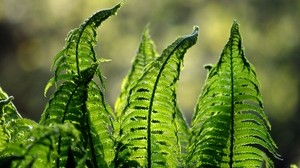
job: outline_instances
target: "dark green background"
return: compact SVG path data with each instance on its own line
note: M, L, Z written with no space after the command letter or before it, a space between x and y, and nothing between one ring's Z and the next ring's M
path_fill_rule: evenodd
M128 70L132 59L135 55L144 26L149 22L152 37L156 43L159 53L177 37L191 32L194 25L199 25L200 31L197 44L188 51L185 58L184 68L181 74L179 85L179 93L178 97L180 106L188 121L190 121L194 106L207 74L202 65L209 63L216 63L223 48L228 39L231 25L235 18L240 24L240 29L243 39L247 57L256 68L264 100L265 109L272 125L271 133L279 148L284 160L276 162L276 167L289 167L289 163L300 164L300 92L300 37L299 33L300 27L300 0L224 0L220 1L214 0L127 0L117 15L104 22L99 31L97 51L98 56L107 59L112 59L112 62L102 64L102 68L107 78L106 84L107 88L107 98L112 106L120 90L121 82ZM21 0L0 0L0 86L11 95L15 97L14 103L24 117L38 120L48 98L43 97L43 90L46 83L53 74L49 71L54 55L63 47L65 37L70 30L76 27L97 10L111 7L119 2L115 0Z

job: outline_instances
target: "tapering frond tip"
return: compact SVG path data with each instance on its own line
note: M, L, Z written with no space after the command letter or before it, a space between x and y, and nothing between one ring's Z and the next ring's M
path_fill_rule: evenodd
M238 20L233 20L233 23L231 29L231 35L236 35L240 36L239 29L239 25L237 21Z
M123 4L123 1L113 7L108 9L102 10L99 11L94 14L88 19L87 19L85 23L84 24L83 22L84 28L87 23L88 25L92 23L94 24L95 28L99 27L102 22L108 18L113 15L117 15L117 11L120 9Z
M117 13L117 12L125 2L126 1L122 1L111 9L115 10L114 11L115 16Z
M199 27L198 26L194 26L193 29L193 31L190 35L186 36L187 38L191 40L192 41L190 41L192 45L191 46L195 44L197 40L199 31Z
M198 37L199 27L198 26L194 26L193 29L194 29L192 35L193 37L193 35L197 35Z

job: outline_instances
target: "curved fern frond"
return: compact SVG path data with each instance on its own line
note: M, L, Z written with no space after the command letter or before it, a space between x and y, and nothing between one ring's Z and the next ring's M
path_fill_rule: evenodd
M44 94L46 94L47 90L56 82L61 80L65 81L69 80L73 78L73 76L77 76L82 77L80 72L88 68L93 64L97 62L96 53L95 55L94 47L97 41L97 34L96 30L99 25L105 20L112 15L116 14L117 10L122 6L119 4L114 7L110 9L100 11L94 14L81 25L80 27L70 31L66 39L65 47L55 56L53 64L51 69L55 69L55 74L54 78L51 78L45 88Z
M147 26L144 31L142 36L142 40L138 49L137 54L133 60L131 69L128 74L124 79L122 83L122 86L120 95L117 100L115 104L115 111L118 119L122 112L125 108L127 97L128 99L129 92L132 86L132 83L136 80L141 76L146 65L153 61L157 56L158 58L158 54L155 49L155 45L150 36L148 26Z
M232 26L229 40L225 47L217 64L208 68L209 71L205 86L196 106L191 126L192 134L189 150L189 158L187 162L193 167L260 167L264 161L270 167L274 167L271 157L280 158L276 151L277 148L269 132L271 128L263 107L262 97L259 88L259 84L254 67L249 62L244 55L244 51L241 38L239 31L239 26L235 20Z
M133 166L150 167L158 167L162 166L171 167L175 167L179 164L178 161L180 154L179 138L177 134L178 130L175 119L177 117L176 113L178 112L176 104L176 84L179 76L184 55L187 50L196 43L198 32L198 28L195 28L194 32L188 36L178 38L176 41L163 51L162 55L146 66L141 77L131 84L129 94L124 111L120 117L120 143L118 157L119 160L126 160L126 163L139 163Z
M56 125L44 127L45 126L36 126L22 141L18 142L13 142L7 143L4 149L0 153L0 167L42 167L49 168L54 167L54 159L58 157L57 153L53 149L55 148L55 144L59 141L59 137L63 136L71 138L73 140L65 147L70 147L76 144L79 140L79 134L74 127L70 124L65 124L63 125Z
M100 62L97 58L93 47L96 45L97 33L96 28L106 19L117 12L121 5L121 3L110 9L99 11L93 15L78 28L70 32L67 38L64 49L56 55L52 68L55 68L55 76L46 84L45 93L56 82L60 81L57 91L53 94L42 115L40 124L45 125L72 123L80 133L80 143L76 146L72 148L64 147L72 140L67 137L60 137L56 147L57 152L60 157L55 160L56 167L64 167L70 163L80 166L97 167L108 167L111 163L114 157L114 145L110 131L112 126L111 121L115 118L109 106L105 103L102 88L104 84L97 85L93 80L95 75L99 77L101 82L103 82L100 69L98 67Z

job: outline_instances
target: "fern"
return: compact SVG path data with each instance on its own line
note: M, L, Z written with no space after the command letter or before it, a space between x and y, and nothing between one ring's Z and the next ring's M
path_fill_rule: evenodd
M37 124L33 121L28 119L23 119L11 101L13 100L13 96L8 96L2 89L0 86L0 151L5 148L5 144L9 142L16 142L24 138L33 128Z
M133 62L132 63L132 67L130 71L123 81L120 95L117 100L115 104L115 110L118 117L123 114L123 110L125 109L125 103L127 99L132 86L132 83L136 80L142 75L144 67L155 59L158 55L155 49L155 47L154 43L150 38L148 26L147 26L144 31L142 38L142 41L138 49L138 52Z
M179 150L178 129L175 121L177 109L176 102L176 83L179 77L180 69L184 54L188 48L195 44L198 33L198 29L197 27L191 35L179 38L171 45L163 51L162 55L153 61L147 64L141 76L129 85L130 89L129 94L125 103L123 112L120 119L120 137L122 145L119 150L119 157L128 157L127 160L134 161L143 167L153 167L162 166L173 167L178 164L178 156L180 156Z
M110 106L104 101L104 96L99 87L96 83L92 81L89 85L88 88L87 109L88 109L87 124L89 135L91 152L94 158L95 164L99 167L111 167L114 165L113 160L115 156L114 141L112 134L112 132L114 129L113 123L115 119L114 114Z
M1 151L0 156L0 166L3 167L54 167L53 157L54 158L58 156L55 152L54 154L55 144L58 140L58 136L63 136L68 137L73 139L73 141L65 146L67 148L73 145L79 141L78 134L77 130L70 124L64 125L54 125L49 127L37 126L27 135L29 136L24 137L22 141L16 142L11 142L5 145L5 149ZM18 122L18 124L22 124L22 122Z
M97 34L96 30L99 25L105 20L112 15L114 15L121 6L121 4L119 4L114 7L110 9L100 11L92 15L92 17L86 20L80 27L73 30L69 32L65 45L62 51L61 51L55 56L53 66L52 64L52 69L55 68L55 74L54 78L51 78L46 87L44 93L46 94L47 90L56 82L62 80L68 80L73 78L73 76L77 76L81 77L81 71L82 71L88 68L93 64L98 61L95 52L93 48L96 44L97 40ZM97 69L97 74L101 73Z
M210 68L205 86L197 104L191 126L192 134L189 157L188 161L192 167L210 167L214 166L221 167L242 167L246 165L249 167L259 167L265 161L269 168L274 166L270 155L276 158L280 158L276 151L276 146L269 133L271 127L263 110L263 106L261 94L259 90L259 85L254 68L245 57L238 25L236 21L232 25L230 38L223 51L218 63ZM263 151L268 151L267 154Z
M75 160L86 157L86 164L101 167L108 167L111 163L114 157L113 140L109 129L112 125L110 116L114 118L109 106L104 101L103 91L93 80L94 75L97 75L101 81L101 73L98 67L100 62L97 59L93 48L96 42L96 28L106 19L117 12L121 4L110 9L101 11L95 14L77 29L73 30L69 34L64 48L55 58L53 66L55 68L55 77L47 84L45 91L55 82L62 80L60 86L50 100L41 118L40 124L45 125L49 125L55 123L71 123L81 132L80 137L80 144L72 150ZM56 161L56 167L66 166L69 150L64 146L69 143L71 139L62 137L59 137L57 151L60 156Z
M115 103L115 113L105 99L105 87L100 67L102 61L97 58L94 50L97 40L97 34L96 30L104 20L116 13L122 5L118 4L113 8L97 12L88 19L78 28L73 30L68 34L64 48L55 56L53 64L54 76L46 85L44 95L55 83L56 91L51 95L38 124L31 120L22 118L13 104L13 97L7 95L0 87L0 167L147 167L258 167L263 166L274 167L273 158L280 159L280 155L276 153L277 147L270 135L271 126L263 109L263 103L255 70L245 57L238 25L235 20L231 29L231 34L218 63L212 66L208 65L204 67L209 71L205 85L196 105L191 127L189 127L177 103L177 83L186 51L196 43L198 34L198 27L189 35L178 38L163 51L161 55L157 54L154 43L150 37L148 27L145 28L137 54L132 63L131 69L123 81L120 95Z

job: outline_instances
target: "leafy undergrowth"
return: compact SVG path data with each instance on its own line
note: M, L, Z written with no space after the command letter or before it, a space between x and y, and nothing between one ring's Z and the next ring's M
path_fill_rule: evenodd
M271 126L263 109L263 103L255 70L253 66L245 57L238 24L235 20L232 26L228 43L226 44L219 60L216 64L205 66L208 71L205 85L196 105L191 127L187 124L177 103L177 86L184 56L188 49L196 43L198 36L198 27L194 27L193 32L189 35L179 37L160 54L156 52L154 43L150 37L148 27L145 28L139 48L131 69L123 82L121 92L113 110L105 100L105 86L101 72L101 59L97 58L94 50L97 40L96 30L104 20L115 14L122 4L118 4L114 8L97 12L84 22L80 27L73 30L68 34L64 48L55 56L52 68L54 72L54 77L50 79L45 88L45 95L49 88L55 86L56 90L51 96L40 119L39 123L21 117L12 102L13 97L7 95L1 88L0 93L1 126L0 131L0 167L133 167L268 167L274 167L273 159L280 159L276 146L269 133Z

